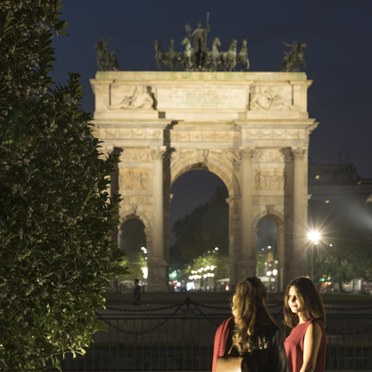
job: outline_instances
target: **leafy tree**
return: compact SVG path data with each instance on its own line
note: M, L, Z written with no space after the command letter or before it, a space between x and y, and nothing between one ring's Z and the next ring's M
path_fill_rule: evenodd
M314 253L314 269L315 279L322 277L324 275L330 276L333 282L339 283L342 289L341 283L357 278L371 279L372 253L372 234L370 226L368 222L372 220L372 211L371 206L365 203L363 199L359 199L356 197L345 197L335 201L331 207L324 203L321 205L316 205L317 220L325 221L323 225L324 233L322 239Z
M142 269L146 267L147 267L147 262L142 252L138 252L138 253L131 256L124 260L125 264L125 266L129 266L128 272L121 276L120 276L119 280L131 280L133 281L136 277L137 278L143 281L144 279L144 274Z
M370 279L370 268L372 264L371 253L371 241L363 234L359 235L356 229L346 229L337 233L337 237L331 238L332 245L326 244L321 244L319 248L315 253L315 277L319 278L325 275L330 276L333 282L339 283L340 288L342 288L342 283L350 281L356 278L361 278Z
M229 261L228 256L222 255L215 251L210 251L200 256L196 257L193 261L191 265L187 265L184 270L184 273L186 277L190 276L192 273L192 271L197 271L203 268L204 269L208 267L214 267L207 272L213 272L215 276L214 277L215 280L221 279L229 277Z
M184 264L189 262L195 258L201 256L209 250L219 246L219 251L222 255L227 254L228 248L228 207L226 202L227 192L225 188L217 187L214 195L210 201L204 204L199 206L188 215L176 222L173 227L176 237L176 243L171 249L171 260L173 264L175 259Z
M105 160L99 152L99 141L92 136L89 115L80 108L81 92L77 74L71 74L65 86L56 86L49 76L53 63L52 38L64 32L66 23L60 19L58 0L1 0L0 6L0 253L0 371L43 371L47 365L58 367L60 357L70 353L82 353L92 340L93 333L102 327L94 313L105 305L104 290L111 278L123 272L119 262L121 255L112 238L117 221L117 200L111 199L107 189L110 175L116 162L115 156L109 155Z

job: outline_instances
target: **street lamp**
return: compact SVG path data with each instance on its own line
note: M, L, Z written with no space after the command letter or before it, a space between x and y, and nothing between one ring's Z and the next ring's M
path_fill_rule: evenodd
M309 231L307 236L308 236L309 241L313 243L312 245L311 256L311 279L314 280L314 251L320 239L320 232L317 230L313 230Z

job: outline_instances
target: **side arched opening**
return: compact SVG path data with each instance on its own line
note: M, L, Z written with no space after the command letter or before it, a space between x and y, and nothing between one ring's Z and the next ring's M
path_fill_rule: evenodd
M129 273L123 277L119 278L119 287L120 291L125 292L130 291L133 287L134 279L139 279L140 285L146 287L148 274L147 257L147 240L145 230L145 226L143 222L137 218L130 218L124 221L120 227L120 237L119 244L125 255L124 259L129 270Z
M282 225L277 217L272 215L266 215L259 220L257 224L256 243L256 268L257 276L259 276L264 283L268 292L283 292L283 278L284 256L284 249L283 230Z

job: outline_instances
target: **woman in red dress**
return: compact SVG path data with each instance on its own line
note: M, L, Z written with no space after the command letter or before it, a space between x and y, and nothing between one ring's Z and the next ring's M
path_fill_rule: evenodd
M288 285L284 300L284 321L287 326L293 328L290 334L285 341L285 349L289 367L292 372L324 372L326 360L326 336L324 327L325 315L322 300L312 281L306 277L300 277L295 279Z

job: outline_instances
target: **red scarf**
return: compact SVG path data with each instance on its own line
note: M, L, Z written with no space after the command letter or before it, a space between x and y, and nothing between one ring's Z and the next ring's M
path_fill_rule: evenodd
M212 364L212 372L215 372L217 360L218 356L219 357L225 356L228 351L231 345L231 339L228 338L231 334L234 327L234 317L229 318L224 320L221 324L217 329L215 334L214 343L214 348Z

